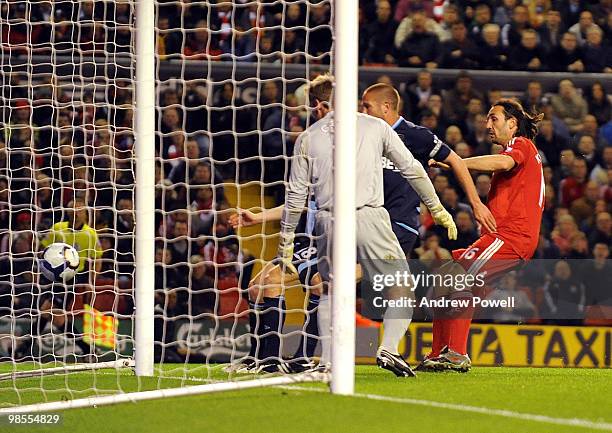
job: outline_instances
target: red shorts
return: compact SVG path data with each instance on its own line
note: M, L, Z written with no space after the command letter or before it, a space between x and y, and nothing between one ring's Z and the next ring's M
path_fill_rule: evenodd
M484 279L487 284L521 264L522 259L518 253L505 241L500 237L493 233L489 233L484 235L467 248L454 250L452 252L453 259L464 268L466 272L475 276L479 274L484 274Z

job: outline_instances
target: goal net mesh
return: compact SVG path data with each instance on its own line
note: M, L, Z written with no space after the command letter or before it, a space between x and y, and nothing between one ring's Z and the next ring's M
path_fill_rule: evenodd
M233 229L229 219L239 208L256 212L282 204L295 139L310 123L302 86L316 73L330 69L332 1L155 1L156 158L155 175L155 379L134 378L130 367L138 353L135 343L135 189L135 137L136 3L132 1L7 1L0 4L0 74L1 86L0 143L0 409L36 403L220 381L240 380L250 376L223 367L245 360L253 343L257 344L256 362L263 363L262 353L276 361L318 341L307 338L308 309L315 305L297 281L275 294L248 299L249 283L276 254L278 223L271 222ZM38 270L42 250L52 242L64 242L76 247L81 258L78 275L67 283L47 280ZM276 327L263 329L263 316L269 310L277 310ZM271 338L279 349L264 351ZM66 374L77 365L85 370Z

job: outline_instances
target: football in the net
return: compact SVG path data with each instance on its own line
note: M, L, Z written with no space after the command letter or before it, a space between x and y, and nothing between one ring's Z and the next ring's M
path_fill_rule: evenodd
M45 248L39 261L39 267L41 272L50 280L56 282L67 282L74 278L79 266L79 256L77 250L73 247L65 243L58 242L50 245Z

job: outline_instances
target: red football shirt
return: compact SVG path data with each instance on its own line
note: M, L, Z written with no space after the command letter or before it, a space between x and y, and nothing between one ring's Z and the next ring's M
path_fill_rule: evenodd
M501 154L511 156L516 164L513 169L506 172L498 172L493 175L489 197L488 206L496 220L497 226L497 232L522 258L527 259L531 258L538 244L544 201L545 189L541 158L533 142L524 137L515 137Z

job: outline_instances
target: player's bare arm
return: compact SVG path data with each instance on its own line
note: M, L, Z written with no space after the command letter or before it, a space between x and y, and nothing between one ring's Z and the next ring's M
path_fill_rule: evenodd
M269 209L264 209L260 212L256 213L246 209L237 209L236 213L230 216L229 223L234 229L240 227L247 227L266 222L280 221L284 205L282 205L277 207Z
M487 172L491 173L508 171L514 168L516 164L513 158L507 155L486 155L482 156L474 157L463 159L466 166L469 170L481 172Z
M496 232L496 223L495 219L488 208L483 204L479 197L471 176L465 162L453 151L451 152L444 162L450 166L466 194L466 196L473 210L475 219L490 232Z

